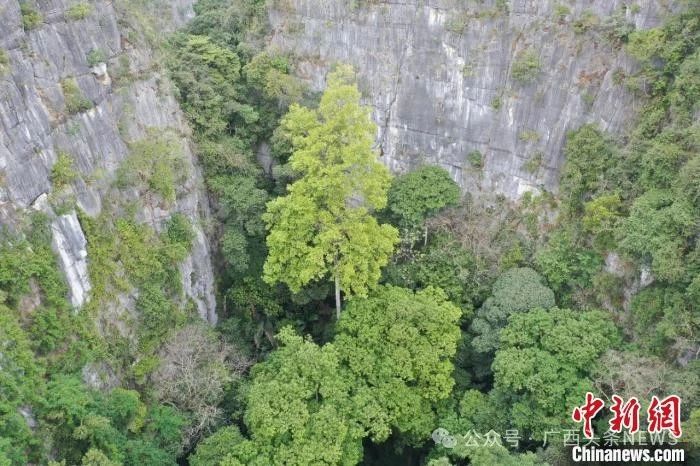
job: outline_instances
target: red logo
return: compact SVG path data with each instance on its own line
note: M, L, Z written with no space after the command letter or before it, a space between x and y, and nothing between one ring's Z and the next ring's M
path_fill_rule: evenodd
M592 420L600 410L602 410L605 404L603 400L594 396L591 392L587 392L586 397L586 401L583 406L577 407L573 410L572 417L575 422L584 422L584 427L583 431L586 438L593 438Z
M667 430L674 438L679 438L682 433L680 414L681 398L675 395L671 395L661 400L657 396L653 396L647 411L648 433L659 433ZM639 431L639 419L641 407L640 403L636 397L632 397L625 402L619 395L612 395L613 405L609 408L613 415L609 422L609 431L619 433L625 428L632 435ZM593 439L592 421L605 405L603 400L594 396L591 392L587 392L584 405L574 408L571 418L578 423L583 422L583 433L586 438Z
M657 396L653 396L647 412L648 416L649 432L660 432L667 429L675 438L679 438L682 433L680 418L680 405L681 401L679 397L675 395L671 395L660 401Z
M623 399L616 395L612 395L613 405L610 409L614 414L613 418L609 421L610 431L620 433L623 427L627 429L631 435L639 431L639 420L640 404L636 397L630 398L625 404Z

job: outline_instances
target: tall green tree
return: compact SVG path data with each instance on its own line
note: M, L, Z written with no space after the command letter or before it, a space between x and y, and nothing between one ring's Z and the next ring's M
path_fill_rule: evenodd
M335 286L336 313L339 318L341 306L341 289L347 295L365 295L380 279L380 270L387 262L398 240L398 232L391 225L380 225L371 213L386 206L390 175L372 149L375 131L368 108L360 105L360 93L353 81L353 73L351 67L341 66L328 77L328 86L316 110L293 105L281 123L291 139L294 150L290 158L291 168L301 176L288 188L288 195L269 201L264 219L269 231L267 238L269 254L263 270L267 283L285 282L294 293L312 281L331 277Z
M460 335L458 323L461 312L441 290L431 287L416 293L399 287L381 286L369 298L351 300L338 325L338 334L333 342L320 346L295 334L288 326L277 336L282 345L264 362L253 367L244 420L250 437L242 437L237 429L225 428L202 443L191 464L220 463L225 465L314 464L355 465L362 459L362 438L369 436L373 441L384 442L394 431L405 435L404 440L423 442L437 423L437 404L449 396L454 385L452 361Z

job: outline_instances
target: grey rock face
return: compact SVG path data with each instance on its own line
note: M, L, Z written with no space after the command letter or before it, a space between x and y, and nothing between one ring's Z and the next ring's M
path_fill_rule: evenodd
M634 64L602 31L609 25L633 24L637 29L658 25L672 2L641 0L627 8L622 0L581 0L565 2L524 0L497 1L417 0L399 1L279 0L269 15L274 31L270 47L295 54L299 60L298 71L317 90L323 89L326 72L334 62L350 63L357 68L360 85L380 130L376 140L383 160L392 170L400 172L425 162L445 167L467 192L497 192L514 199L526 191L544 189L556 192L562 160L561 151L567 131L591 121L605 129L618 132L634 117L638 104L618 79L634 70ZM541 66L533 82L521 82L513 76L519 60L528 53L534 55ZM576 33L590 25L590 30Z
M107 390L115 388L119 386L119 379L108 365L100 363L90 363L82 368L82 378L85 384L89 387L98 390Z
M69 287L71 304L76 308L80 308L85 302L91 288L88 275L87 256L87 243L75 211L68 214L60 216L51 223L53 248L57 253Z
M216 320L213 277L208 244L201 228L209 214L205 190L187 139L188 129L169 85L154 61L152 51L143 40L135 40L125 15L126 3L103 0L91 2L92 12L84 19L73 20L65 13L74 2L66 0L43 0L35 3L43 21L37 28L24 31L18 0L0 0L0 47L9 58L8 70L0 78L0 220L7 225L35 202L35 209L54 213L57 201L68 199L88 215L97 217L116 197L112 186L117 168L129 153L128 142L145 138L154 129L179 134L189 176L183 186L177 186L177 202L167 206L151 205L144 201L136 217L158 230L175 211L184 214L192 221L197 237L192 253L182 266L184 290L196 304L202 317L210 321ZM80 306L89 293L85 239L74 211L66 215L52 215L53 241L69 283L73 305ZM193 0L180 0L172 2L153 2L153 16L164 24L160 30L171 30L191 18ZM60 153L70 156L77 177L59 190L51 180L51 171ZM68 111L69 96L61 84L73 79L85 104L79 111ZM120 201L139 201L137 192L125 191L116 194ZM87 56L98 50L105 61L90 64Z
M24 419L28 427L32 430L36 429L38 424L35 417L31 406L23 406L18 409L19 413Z

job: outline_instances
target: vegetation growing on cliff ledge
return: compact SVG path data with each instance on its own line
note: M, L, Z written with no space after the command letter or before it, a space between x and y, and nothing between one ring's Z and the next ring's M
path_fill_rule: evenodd
M615 42L639 62L636 75L619 77L645 106L631 129L614 135L591 123L567 133L559 193L525 193L519 201L466 195L453 177L464 168L470 175L491 164L493 154L465 150L461 166L418 166L393 177L374 148L377 131L350 66L336 63L324 77L326 90L316 94L306 87L294 58L267 45L267 1L198 0L195 19L163 43L163 60L192 134L152 129L145 138L122 143L128 148L96 216L78 213L87 242L90 301L74 310L53 248L52 221L37 202L24 223L0 233L0 465L287 465L448 466L452 464L551 466L565 464L564 432L580 429L570 415L589 391L607 400L616 394L647 401L653 396L682 395L683 442L690 462L700 458L700 125L700 9L690 3L660 27L645 31L614 30ZM209 327L197 316L189 256L202 237L196 226L206 230L214 252L220 323ZM192 136L212 212L209 225L194 225L181 194L193 178L180 139ZM544 83L539 53L528 47L516 55L509 74L520 84ZM70 154L59 152L49 176L54 191L85 189ZM74 78L66 77L55 89L64 96L66 117L93 108ZM591 12L555 6L555 21L572 20L576 33L610 25ZM507 16L509 5L501 0L485 4L480 17L456 16L446 27L461 35L483 15ZM73 22L93 15L91 5L77 1L61 13ZM521 128L512 138L536 147L546 131ZM499 434L489 445L450 444L451 433L483 440L491 432ZM22 4L24 27L29 30L44 21L27 2ZM528 171L537 172L545 154L521 154ZM611 416L603 412L594 422L600 437ZM516 429L517 445L502 437ZM103 61L96 52L82 66ZM144 209L153 210L152 222L143 220ZM138 32L156 38L152 29Z

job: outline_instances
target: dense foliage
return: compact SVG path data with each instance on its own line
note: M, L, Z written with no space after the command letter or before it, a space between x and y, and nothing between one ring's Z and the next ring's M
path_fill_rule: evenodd
M116 464L135 465L154 461L159 464L173 464L181 452L182 430L187 421L177 410L157 403L146 405L137 391L116 388L102 392L87 387L82 381L81 370L89 361L106 356L103 343L96 334L89 311L77 315L66 299L66 289L48 240L48 226L44 217L37 213L27 233L28 241L5 236L0 254L0 270L4 271L0 284L4 304L0 306L0 328L3 368L0 377L0 444L9 464L24 464L40 461L50 455L63 464L88 464L88 458L104 455Z
M395 430L419 442L428 435L434 426L436 402L449 396L453 384L451 362L459 337L459 329L456 324L460 314L459 309L447 301L443 293L432 288L416 293L397 287L381 287L370 298L353 298L339 322L335 339L322 346L297 335L287 326L278 335L281 345L267 360L253 367L244 420L251 439L243 438L238 431L228 428L203 443L194 456L196 462L206 457L224 464L288 464L293 465L322 464L357 464L362 457L362 438L369 436L375 441L384 441ZM234 440L228 448L221 448L223 439Z
M570 422L568 414L572 406L576 406L590 388L589 372L601 354L617 342L616 330L608 316L598 311L576 312L565 309L552 308L548 310L536 309L526 313L515 314L509 321L500 338L501 347L497 350L492 368L494 372L494 390L491 394L498 404L507 407L512 424L522 431L530 433L533 439L539 440L544 438L544 433L566 425Z
M435 166L424 166L395 178L388 193L388 209L394 220L400 227L402 235L402 240L412 246L415 240L416 233L422 229L424 230L424 245L427 244L428 228L426 222L427 218L433 216L446 207L456 205L460 198L460 189L445 170Z
M681 394L684 437L691 460L700 457L700 365L698 358L700 323L700 128L696 120L700 103L700 9L692 1L658 28L637 32L627 23L613 27L584 11L573 25L581 36L598 29L638 61L640 71L620 80L644 106L633 129L612 135L589 123L568 133L559 193L527 193L519 201L467 197L446 169L425 165L393 178L372 149L377 132L350 66L339 64L325 78L325 92L314 96L295 75L295 59L266 46L267 4L262 0L198 0L195 18L160 50L190 125L214 217L206 228L215 252L220 323L215 329L203 324L184 293L180 267L197 239L191 221L176 212L153 225L142 222L137 207L162 211L176 206L189 171L177 134L159 131L131 142L99 216L78 212L88 242L90 302L73 310L51 244L50 216L34 212L14 231L3 231L0 246L0 465L321 465L556 465L566 452L561 441L542 444L548 432L579 428L570 417L588 390L608 400L614 394L649 400L653 395ZM538 81L541 65L536 51L524 49L509 71L522 88ZM59 152L50 175L56 196L77 179L70 154ZM73 79L60 82L67 113L80 113L91 108ZM490 446L449 443L451 436L497 434ZM26 3L21 4L25 29L37 28L43 19ZM94 13L81 1L64 13L77 22ZM562 24L572 12L559 4L556 19ZM515 429L521 441L515 444L499 437ZM506 15L507 3L498 1L495 12ZM608 417L600 414L595 424L605 427ZM523 140L540 137L526 130ZM468 159L481 165L480 153Z
M512 314L518 312L525 312L539 308L548 309L554 307L555 301L553 292L542 284L542 279L534 270L527 268L513 268L502 274L495 282L492 289L492 296L488 298L477 312L472 322L472 330L476 335L471 344L477 352L484 353L492 352L500 347L500 330L507 325Z
M563 208L567 213L566 232L559 234L558 241L567 241L574 249L581 248L565 267L556 267L555 249L549 248L540 258L544 273L556 289L582 290L606 281L599 271L602 258L611 252L620 254L648 276L651 283L632 298L630 319L625 326L635 333L635 344L655 354L676 358L695 347L698 333L698 251L697 234L700 215L698 200L698 128L695 117L699 98L697 68L699 63L697 5L659 28L631 33L628 49L642 63L642 70L629 85L645 80L650 85L636 92L645 92L650 101L640 115L637 125L624 144L617 144L593 126L586 126L570 134L566 149L567 160L562 185L566 189Z
M264 267L264 279L271 283L282 281L294 292L315 281L330 277L335 284L336 314L340 316L340 294L365 296L379 279L381 267L386 264L398 239L398 232L390 225L380 225L371 213L385 206L390 177L388 170L378 162L372 148L374 132L368 109L360 105L358 88L352 83L352 68L342 67L328 76L328 85L316 112L294 105L282 121L282 129L292 141L293 152L289 160L290 166L300 177L288 186L288 195L269 201L264 218L269 232L266 241L270 251Z

